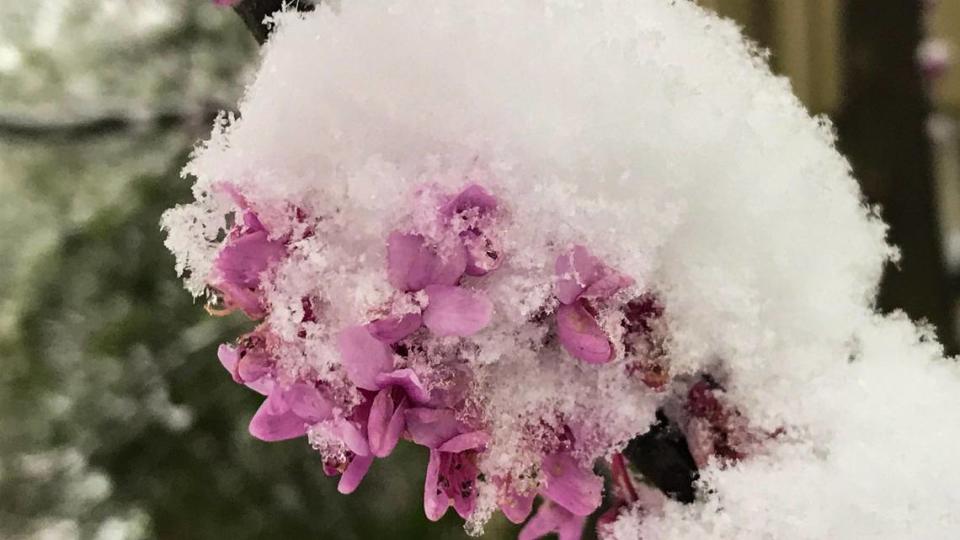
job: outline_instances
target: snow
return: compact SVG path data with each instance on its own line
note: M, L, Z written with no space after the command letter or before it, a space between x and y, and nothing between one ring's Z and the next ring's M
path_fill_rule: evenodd
M628 511L613 528L615 538L949 538L960 532L960 473L950 460L960 441L960 372L923 330L899 315L879 316L873 305L882 267L897 254L884 240L886 227L864 203L827 120L810 116L734 25L686 1L496 1L350 0L336 10L277 15L278 28L264 48L259 72L240 104L240 117L218 125L185 169L196 181L197 202L167 213L168 242L196 295L212 269L230 201L215 186L230 181L253 203L273 238L296 232L289 216L291 205L318 217L316 235L292 242L291 257L264 278L272 328L292 340L303 317L298 298L318 297L326 307L290 370L330 374L329 384L345 384L332 343L338 329L362 322L393 294L386 280L384 240L392 229L424 226L423 186L453 194L469 180L486 186L506 206L502 267L469 283L487 294L495 306L492 325L460 343L473 375L472 393L493 438L480 469L491 474L516 474L537 464L529 443L563 422L578 425L576 454L586 461L607 456L647 428L667 395L624 375L625 357L595 367L578 361L554 347L540 348L545 332L530 318L551 302L554 259L572 244L581 244L638 282L626 295L654 292L665 306L664 337L670 372L679 382L706 371L723 382L727 398L758 428L786 432L737 465L706 469L701 499L691 505L670 504L655 518ZM610 310L600 315L612 334L618 325Z

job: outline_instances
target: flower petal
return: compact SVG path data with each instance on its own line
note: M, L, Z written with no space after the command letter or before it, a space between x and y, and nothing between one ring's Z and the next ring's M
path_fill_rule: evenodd
M458 435L441 444L437 449L442 452L457 453L482 447L488 444L490 440L490 436L486 432L480 431L472 431L474 432L465 433Z
M557 311L557 335L561 345L573 356L588 363L596 364L605 363L611 360L613 356L613 348L607 336L594 317L585 308L581 303L577 302L573 304L562 304Z
M491 212L496 209L498 203L497 199L478 184L470 184L450 200L441 210L441 214L446 217L451 217L456 214L474 209L481 215Z
M444 490L439 487L439 479L442 457L439 451L431 449L426 475L424 487L424 508L426 517L431 521L437 521L445 514L450 505L450 500Z
M456 420L454 412L449 409L411 408L405 412L406 427L414 443L435 449L460 433L460 423Z
M412 369L406 368L387 373L383 373L376 376L375 381L380 388L385 388L389 386L397 386L403 389L407 396L415 403L420 404L424 404L429 401L430 395L422 383L417 375Z
M370 334L377 339L387 344L392 344L403 339L414 332L422 326L422 318L420 313L409 313L401 315L397 315L375 320L367 324L366 326Z
M242 382L237 373L237 365L240 358L239 351L235 348L226 344L221 344L218 348L217 355L220 362L223 366L231 375L235 382L242 383Z
M407 407L404 399L395 407L390 388L379 391L373 401L369 415L367 426L367 432L370 451L375 457L387 457L395 447L397 443L405 425L404 416Z
M332 417L333 406L314 385L300 382L293 385L282 393L289 409L307 423L312 424Z
M459 287L439 285L432 285L425 288L430 302L423 313L423 322L433 333L439 336L454 336L465 337L475 334L489 324L493 311L493 305L484 294Z
M516 524L520 524L524 522L531 513L533 502L535 497L535 493L523 494L518 493L512 489L508 488L505 492L501 494L499 501L499 507L507 519Z
M352 326L341 331L339 337L339 345L342 363L348 377L357 387L368 390L378 390L380 386L376 385L376 376L381 373L390 371L393 365L393 354L387 345L373 337L364 326Z
M525 525L518 536L518 540L534 540L554 532L558 533L559 540L579 540L586 518L572 514L559 505L554 504L548 500L543 502L532 519Z
M458 281L465 271L467 259L465 250L461 244L447 253L442 254L427 244L426 240L422 235L408 234L394 231L388 237L387 248L388 280L396 289L406 292L417 291L431 284L453 285Z
M278 241L269 239L266 230L253 231L230 239L218 255L214 263L219 276L223 281L239 286L249 288L256 288L260 283L260 274L267 269L271 262L281 259L286 254L286 249L283 243Z
M305 435L307 428L306 422L287 407L281 392L274 392L264 401L251 420L249 427L250 434L256 438L265 441L277 441L295 438Z
M560 255L555 262L556 285L555 290L556 296L562 303L567 304L574 302L587 287L595 281L598 270L602 264L596 257L592 256L584 246L576 244L570 252Z
M358 455L353 458L343 473L338 484L338 491L342 494L349 494L355 491L366 474L375 458L372 456L362 456Z
M542 463L542 471L547 484L543 489L543 494L573 514L581 516L586 516L592 513L601 503L601 493L603 486L603 480L592 472L581 467L577 461L570 455L566 453L560 453L545 456Z

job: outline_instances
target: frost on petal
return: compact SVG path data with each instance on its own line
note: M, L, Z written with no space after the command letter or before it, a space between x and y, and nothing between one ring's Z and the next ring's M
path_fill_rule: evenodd
M467 258L463 245L449 251L451 253L440 253L428 244L423 236L414 234L407 234L394 231L389 236L387 244L387 266L388 280L393 287L404 292L418 291L431 284L455 285L466 270Z
M535 540L556 532L559 540L579 540L587 517L576 515L557 505L548 500L541 505L534 516L524 527L518 536L518 540Z
M339 346L342 363L348 377L357 387L368 390L379 390L379 386L376 382L376 375L392 370L393 362L392 353L387 345L373 337L364 326L353 326L342 330L339 335Z
M587 516L600 506L603 480L592 472L581 467L579 463L570 455L566 453L558 453L543 457L542 470L546 483L542 490L544 495L573 514L581 516Z
M433 285L426 288L429 303L423 314L424 325L428 327L433 333L439 336L450 336L469 337L488 325L491 319L493 311L493 305L484 294L459 287L449 286Z
M558 299L565 304L569 304L577 300L586 288L595 282L597 275L602 264L596 257L592 256L583 245L575 245L572 250L557 257L555 264L555 271L556 277L555 292Z
M353 458L343 473L338 484L338 491L342 494L349 494L355 491L368 471L374 459L373 455L367 456L358 455Z
M389 386L399 386L413 402L419 404L424 404L429 401L430 395L417 375L412 369L406 368L390 372L377 375L375 380L377 385L381 388L385 388Z
M474 210L481 215L491 212L497 208L497 199L482 187L477 184L470 184L448 202L441 210L441 214L446 217L451 217L459 213Z
M266 231L261 230L231 239L221 251L214 264L221 280L236 285L249 288L256 288L260 282L260 274L267 269L270 263L282 258L286 251L282 242L269 239Z
M249 431L252 436L264 441L278 441L300 437L306 434L307 425L301 417L291 411L284 400L281 392L274 392L264 401L253 417L249 425Z
M404 428L405 411L407 407L405 400L401 400L399 404L395 404L389 388L377 393L371 406L367 426L367 433L370 452L377 457L387 457L395 447Z
M581 303L577 302L573 304L564 304L559 307L556 314L557 324L557 335L561 345L573 356L588 363L596 364L605 363L612 359L613 349L609 339L594 317Z
M426 517L432 521L437 521L445 514L450 504L449 498L444 490L440 488L439 482L440 478L441 454L438 450L431 449L430 452L424 487L424 508Z
M403 315L393 316L375 320L366 325L368 330L373 337L387 344L392 344L403 339L411 334L421 327L422 323L422 316L418 313L408 313Z
M406 411L406 424L412 440L418 444L434 449L460 433L460 422L456 420L454 412L449 409L411 408Z

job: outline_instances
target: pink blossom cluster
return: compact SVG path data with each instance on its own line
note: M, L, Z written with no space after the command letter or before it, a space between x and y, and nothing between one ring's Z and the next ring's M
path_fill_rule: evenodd
M499 271L510 254L503 230L510 213L501 200L480 184L470 183L455 192L417 198L414 212L428 217L388 233L382 243L386 264L381 273L392 292L385 303L330 333L331 347L338 355L331 373L287 368L288 341L273 329L267 285L298 243L321 233L323 220L292 204L281 213L294 225L278 235L268 230L254 205L230 183L218 187L234 201L236 219L217 252L208 282L222 308L211 309L215 314L238 310L261 323L251 332L218 350L219 359L235 380L266 397L248 425L252 436L268 442L306 436L322 458L325 473L340 476L338 490L345 494L355 491L376 458L388 457L401 439L428 448L429 458L424 485L424 507L427 518L437 521L452 506L461 517L469 518L477 511L479 494L487 488L506 517L517 524L528 520L537 494L545 501L522 531L522 540L557 531L563 539L578 538L586 518L602 506L603 479L592 470L597 449L583 446L597 442L578 435L587 429L564 419L532 429L526 438L526 451L536 456L531 467L512 469L486 467L496 420L487 414L477 372L457 346L487 329L496 320L494 305L484 288L484 279ZM557 361L601 365L618 361L618 376L635 379L652 394L666 396L670 372L654 328L664 312L655 294L636 290L634 279L605 263L582 244L560 249L552 262L553 273L542 278L552 284L552 296L528 323L542 327L543 340L557 342ZM739 443L733 439L735 415L721 412L712 390L697 382L689 390L690 419L686 428L697 437L691 451L702 466L710 456L740 457ZM635 480L618 453L607 454L615 483L614 502L605 519L641 501L652 509L661 503L663 494ZM304 295L299 301L299 339L307 339L310 327L324 319L324 305L319 299ZM612 310L618 329L613 333L606 322ZM627 442L607 439L602 448ZM439 188L427 186L420 191L429 193ZM636 435L648 426L637 424Z

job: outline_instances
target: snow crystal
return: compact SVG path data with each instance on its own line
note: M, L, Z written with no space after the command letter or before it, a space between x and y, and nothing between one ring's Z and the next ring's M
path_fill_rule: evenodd
M308 14L282 13L236 119L222 120L185 169L195 180L196 202L170 210L162 223L190 291L200 295L213 281L222 248L249 213L287 253L243 290L221 291L229 306L268 313L262 327L279 342L276 381L311 380L327 397L350 396L341 406L355 407L358 396L342 366L336 337L342 329L393 315L416 314L428 304L427 294L400 295L387 279L386 239L392 231L415 232L437 249L440 264L450 264L449 232L438 215L445 200L476 183L499 201L492 222L457 232L494 240L497 269L458 282L490 300L494 314L486 328L468 338L430 336L427 328L416 330L417 347L391 343L396 368L410 368L432 394L445 396L460 422L481 427L490 438L477 463L485 477L537 488L543 452L567 450L585 467L622 449L628 440L648 430L658 408L675 409L692 381L705 375L723 387L723 402L760 448L732 462L713 459L701 473L700 497L694 504L667 503L661 512L628 511L606 529L613 538L949 538L960 532L960 471L947 462L960 440L960 372L923 330L900 316L876 316L873 303L883 265L896 254L884 241L886 227L864 203L827 119L811 118L735 26L684 0L548 1L353 0ZM633 278L633 286L598 304L590 316L615 346L612 360L596 365L577 360L557 344L552 319L556 310L554 260L580 244L605 264ZM480 484L471 529L476 531L496 503L497 484ZM664 307L654 321L630 322L629 302L647 295ZM413 396L409 387L377 388L385 396Z

